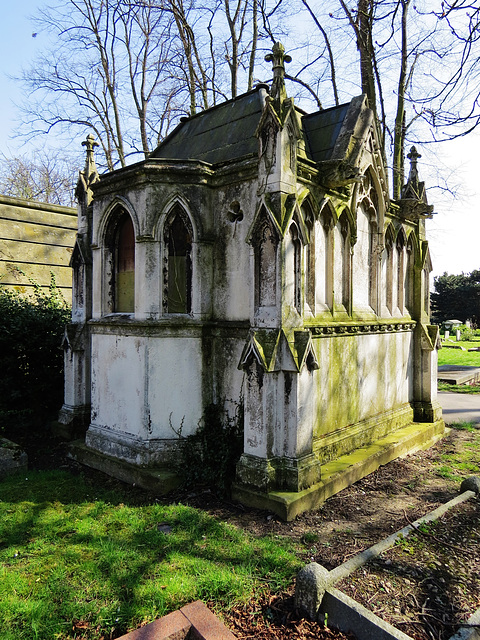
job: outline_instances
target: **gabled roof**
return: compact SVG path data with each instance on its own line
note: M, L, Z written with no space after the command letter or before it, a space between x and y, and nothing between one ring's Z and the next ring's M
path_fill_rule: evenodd
M263 110L267 93L265 86L261 85L255 89L238 97L211 108L182 121L165 139L149 157L156 158L185 160L189 159L202 161L215 164L237 159L245 156L258 154L258 140L254 135Z
M258 154L258 140L255 134L261 119L268 94L266 85L260 85L253 90L183 120L179 124L154 151L150 157L170 160L196 160L214 164L222 163ZM356 159L356 151L361 138L358 134L360 116L365 110L369 111L364 96L359 96L348 103L308 115L296 108L301 123L307 158L317 163L334 162ZM352 137L356 141L352 145Z

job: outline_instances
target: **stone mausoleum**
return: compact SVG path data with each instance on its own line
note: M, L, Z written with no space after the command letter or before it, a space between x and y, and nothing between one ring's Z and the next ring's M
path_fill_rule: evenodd
M411 148L409 177L400 201L391 201L375 120L364 95L346 104L307 115L287 95L284 81L286 56L280 43L273 47L273 82L183 120L143 162L99 176L95 167L93 137L86 138L86 164L78 182L78 235L72 258L74 277L72 322L65 333L66 395L59 421L67 428L86 427L85 442L76 448L78 458L121 477L140 478L135 469L160 474L179 456L179 427L185 436L196 430L207 405L218 402L232 411L240 403L244 408L244 450L237 467L234 497L246 504L267 508L289 519L397 456L431 445L445 430L436 394L438 332L429 322L429 276L431 265L424 221L433 214L417 171L418 152Z

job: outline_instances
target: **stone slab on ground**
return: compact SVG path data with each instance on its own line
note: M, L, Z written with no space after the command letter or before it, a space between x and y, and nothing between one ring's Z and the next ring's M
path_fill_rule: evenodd
M20 447L20 446L5 438L0 438L0 479L9 475L19 472L27 471L28 467L28 456Z
M460 365L442 365L438 367L438 381L441 382L458 385L463 384L471 384L480 382L480 367Z
M195 601L147 625L122 636L118 640L235 640L235 637L211 611L200 601Z

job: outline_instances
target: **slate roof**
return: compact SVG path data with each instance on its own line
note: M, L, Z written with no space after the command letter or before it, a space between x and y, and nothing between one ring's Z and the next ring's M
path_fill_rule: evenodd
M255 133L261 117L267 94L266 85L260 85L256 89L185 119L172 131L150 156L154 158L188 160L198 160L214 164L226 162L258 154L258 142ZM306 153L308 158L316 162L320 162L331 159L341 131L353 102L310 114L305 114L297 110L302 122L302 128L306 142Z
M307 147L306 151L309 158L316 162L324 161L331 159L334 148L349 108L351 103L349 103L303 116L302 120L302 124L307 143Z
M267 93L264 87L259 87L254 90L195 115L180 123L165 139L152 154L152 158L179 159L190 159L199 160L214 164L236 159L253 154L258 154L258 141L255 134L263 109L264 103Z

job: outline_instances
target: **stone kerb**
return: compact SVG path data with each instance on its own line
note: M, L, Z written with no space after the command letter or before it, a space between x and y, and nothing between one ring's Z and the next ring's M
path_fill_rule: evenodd
M335 584L341 581L367 562L393 546L398 539L406 537L422 524L436 520L446 513L449 509L471 498L480 493L480 478L473 477L465 479L461 486L461 494L443 505L350 559L341 565L330 571L317 563L313 562L301 569L297 576L295 595L295 606L310 618L321 623L328 619L328 624L345 633L353 632L358 640L413 640L409 636L383 620L354 600L334 587ZM450 640L475 640L480 639L479 629L475 626L480 619L480 608L473 615L462 629L453 636Z

